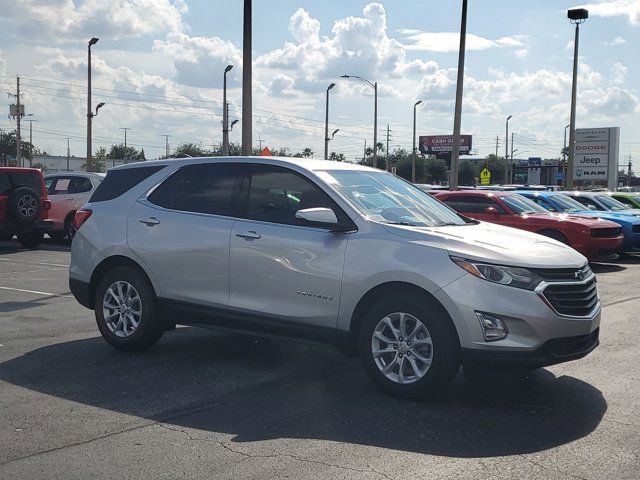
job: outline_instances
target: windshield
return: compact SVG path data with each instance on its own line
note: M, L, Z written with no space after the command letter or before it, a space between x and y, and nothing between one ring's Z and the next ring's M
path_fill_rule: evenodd
M358 171L340 171L319 171L317 175L339 192L358 210L370 219L386 223L428 227L433 227L449 225L467 225L465 221L452 210L411 184L393 175L382 172Z
M566 213L570 213L589 210L589 209L579 202L565 195L559 194L561 195L552 195L552 201L558 206L559 206L561 211Z
M531 200L520 195L505 195L499 197L501 201L509 207L514 213L519 214L549 213L548 211Z
M630 208L619 201L612 198L607 195L596 195L595 197L606 207L610 210L616 211L621 210L626 210Z

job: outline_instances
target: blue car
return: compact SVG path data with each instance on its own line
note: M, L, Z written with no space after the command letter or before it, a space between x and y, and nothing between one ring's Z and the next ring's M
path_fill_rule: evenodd
M623 253L635 253L640 252L640 210L630 210L626 209L616 210L605 210L599 201L598 194L580 192L579 196L582 202L573 198L575 192L527 191L518 191L518 193L532 200L544 208L550 211L605 219L617 223L621 226L624 237L623 248ZM600 206L599 210L585 203L585 201Z

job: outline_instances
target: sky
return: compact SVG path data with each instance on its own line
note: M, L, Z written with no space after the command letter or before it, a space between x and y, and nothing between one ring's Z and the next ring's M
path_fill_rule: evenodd
M94 148L123 142L123 128L128 128L128 144L144 149L148 159L164 155L165 134L173 147L185 142L201 143L205 148L221 143L222 83L224 66L233 64L229 77L230 120L241 118L242 4L241 0L0 0L0 87L15 94L16 75L20 75L22 100L33 119L33 144L51 154L65 154L69 137L72 155L85 155L86 111L86 50L89 37L101 38L93 48L93 103L106 102L94 122ZM339 129L329 148L354 162L361 157L365 142L373 143L373 89L355 80L339 78L342 74L357 75L379 84L378 139L385 143L389 125L391 148L411 148L413 103L423 100L417 111L417 135L452 133L460 25L461 1L403 0L375 2L351 0L255 0L253 8L253 136L255 144L297 152L309 146L318 158L323 154L325 91L329 83L337 83L330 95L330 130ZM630 154L640 166L640 0L536 1L469 0L462 133L473 134L473 152L481 157L496 151L496 137L500 154L504 156L505 120L511 114L510 131L514 133L515 157L558 158L563 144L564 128L569 122L574 29L565 16L567 8L588 7L591 16L581 29L577 114L577 127L621 126L621 164ZM240 122L230 134L231 141L241 141ZM16 124L3 115L0 128L13 129Z

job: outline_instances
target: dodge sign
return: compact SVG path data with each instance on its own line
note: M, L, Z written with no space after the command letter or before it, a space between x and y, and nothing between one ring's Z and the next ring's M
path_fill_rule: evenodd
M619 140L620 130L617 126L609 128L594 128L576 129L575 133L574 154L574 165L573 176L574 180L589 181L605 181L609 189L614 190L617 184L617 169L619 150Z

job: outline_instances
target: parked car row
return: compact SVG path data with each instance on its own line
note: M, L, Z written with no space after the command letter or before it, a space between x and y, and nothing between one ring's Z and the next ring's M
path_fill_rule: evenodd
M422 397L438 393L450 383L462 365L473 373L503 368L534 368L581 358L598 346L601 309L596 280L586 257L560 240L463 216L411 184L387 172L353 164L306 159L237 157L229 158L193 158L131 164L111 169L88 201L76 214L68 283L78 302L94 311L98 328L107 342L121 351L149 348L177 324L214 326L327 341L360 354L365 369L376 386L397 396ZM504 194L479 214L492 219L500 215L514 217L526 215L550 229L560 224L570 225L570 239L586 253L617 249L622 241L619 224L587 217L550 218L538 205L516 194ZM456 209L470 198L467 193L449 200ZM493 199L487 192L473 192L472 200Z

